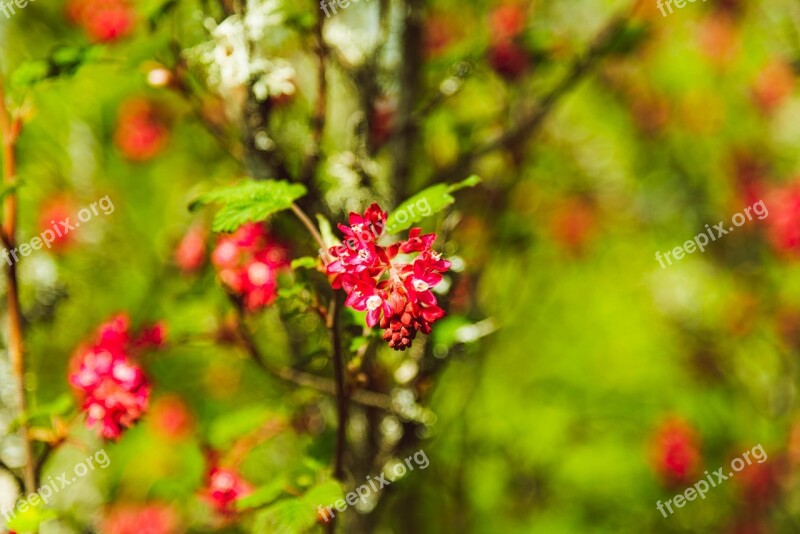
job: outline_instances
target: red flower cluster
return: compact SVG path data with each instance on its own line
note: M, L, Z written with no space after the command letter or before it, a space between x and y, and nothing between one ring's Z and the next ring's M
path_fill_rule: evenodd
M524 10L520 5L508 4L497 8L491 13L490 22L492 43L489 49L489 63L497 73L507 79L513 80L517 78L527 70L529 61L528 54L518 42L518 39L525 29L526 17Z
M348 294L345 304L358 311L367 311L366 322L371 327L379 324L384 330L383 337L394 350L404 350L410 346L418 331L429 334L433 323L446 313L439 307L431 290L440 282L451 264L430 248L437 234L420 235L420 228L412 228L409 233L409 239L384 247L377 244L376 240L383 232L387 216L377 204L372 204L362 216L355 213L350 213L349 226L340 224L339 229L344 233L346 246L331 247L328 252L335 259L326 265L326 273L330 276L333 289L343 288ZM408 254L419 253L412 261L401 263L397 254Z
M242 296L246 309L253 311L271 304L277 296L277 274L279 270L289 266L287 250L275 241L263 224L249 223L241 226L235 233L219 237L211 258L213 265L217 268L220 279L235 295Z
M164 328L160 325L144 330L138 338L131 339L129 320L126 315L119 315L100 326L93 346L80 348L73 360L70 382L82 397L82 408L86 413L86 427L96 427L100 436L107 439L118 439L124 430L134 425L146 411L150 394L150 386L141 368L130 359L130 352L138 347L163 344Z
M67 12L70 19L83 28L92 41L99 42L111 42L126 36L132 32L135 22L135 13L130 3L126 0L71 0L67 6Z
M699 467L700 459L699 441L693 429L684 420L672 418L663 422L655 434L654 446L655 468L666 482L670 485L687 482Z
M232 515L235 511L235 501L252 493L253 489L251 485L232 470L216 467L211 469L208 478L207 485L202 495L216 510L224 515Z
M134 98L122 104L119 111L115 135L115 144L128 160L139 162L151 159L159 154L166 146L169 140L170 132L169 122L157 103L141 98Z

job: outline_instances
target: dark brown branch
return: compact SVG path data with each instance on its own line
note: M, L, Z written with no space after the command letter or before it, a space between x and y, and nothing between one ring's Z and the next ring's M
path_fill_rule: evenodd
M330 338L336 390L337 410L338 419L334 467L334 475L339 481L344 481L344 455L346 447L346 431L348 416L349 397L345 381L345 364L342 352L340 310L342 300L338 292L332 299L328 311L327 327L330 333Z
M586 53L575 60L565 76L537 103L534 110L520 120L518 124L498 137L479 146L464 155L452 166L443 170L434 181L450 182L463 178L469 171L471 166L478 158L496 150L514 146L535 133L554 109L557 103L586 77L607 53L612 43L627 23L627 16L615 16L595 38Z
M269 374L278 379L315 390L332 396L336 395L336 387L333 381L316 375L291 368L272 365L263 358L252 336L244 324L241 312L237 320L237 332L240 344L256 364ZM392 407L390 398L386 394L365 390L355 390L349 397L350 401L365 407L375 408L399 415Z
M23 320L19 298L19 292L16 262L12 262L6 269L7 311L8 317L8 348L12 370L15 378L21 418L20 432L23 443L24 460L23 473L24 486L27 494L34 492L37 485L32 444L30 438L27 417L27 396L25 388L25 368L23 337ZM16 180L16 142L21 126L21 119L10 114L6 106L4 87L0 79L0 132L2 136L3 173L5 186L12 186ZM16 247L17 215L17 193L11 192L6 196L2 224L2 240L10 250Z
M325 17L321 9L317 9L317 20L315 34L315 49L317 57L317 93L314 111L311 122L311 148L303 164L300 175L300 181L310 188L313 181L316 168L321 158L322 151L321 146L326 122L327 100L327 86L326 65L327 49L324 42L323 35Z

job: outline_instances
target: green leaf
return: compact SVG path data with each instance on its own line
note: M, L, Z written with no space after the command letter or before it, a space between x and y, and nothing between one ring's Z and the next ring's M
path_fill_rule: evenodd
M308 256L292 260L291 265L291 269L294 270L302 268L311 269L315 269L317 266L317 258Z
M320 231L324 242L328 248L330 248L340 244L340 240L337 238L332 229L332 226L329 220L321 214L317 214L316 217Z
M214 420L209 429L209 440L211 445L217 448L224 448L237 439L257 429L269 418L272 413L266 408L259 406L254 406L230 413L227 413Z
M72 76L86 63L93 60L97 57L97 47L87 46L82 47L66 46L59 46L53 50L47 58L24 62L12 73L11 82L14 87L25 89L46 80L63 76Z
M283 533L302 533L313 527L317 520L317 510L308 506L302 499L293 498L280 500L265 509L256 516L254 527L254 532L258 534L278 532Z
M337 500L344 498L344 493L339 483L331 479L311 487L302 497L294 497L280 500L264 509L256 518L254 532L258 533L277 532L295 533L304 532L313 526L317 521L318 508L332 505Z
M30 503L24 512L17 509L15 514L7 521L7 528L11 531L17 532L21 534L32 532L39 532L41 523L57 518L57 514L53 510L43 509L41 503L37 506L30 505Z
M318 505L322 505L323 507L331 504L337 500L344 498L344 493L342 487L336 480L331 479L314 486L307 491L302 498L307 503L316 511Z
M474 175L456 184L438 184L425 189L403 202L389 215L386 225L386 232L392 234L406 230L427 217L439 212L456 201L450 194L464 188L473 187L482 181L478 176Z
M260 487L251 494L236 501L236 509L243 510L253 508L258 508L269 504L279 497L284 491L287 481L283 476L268 484Z
M304 186L283 181L266 180L262 181L245 180L231 186L220 187L202 195L189 205L189 209L193 210L201 206L212 204L222 204L221 208L214 218L212 229L216 232L231 232L247 222L260 221L277 212L290 208L293 202L304 195L306 191Z

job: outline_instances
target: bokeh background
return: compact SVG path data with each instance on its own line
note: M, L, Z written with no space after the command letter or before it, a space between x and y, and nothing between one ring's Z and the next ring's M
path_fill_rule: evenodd
M686 532L791 533L800 529L798 381L800 338L800 104L796 84L800 44L798 4L787 0L693 2L662 15L655 1L548 1L362 0L324 20L326 123L303 207L335 225L375 201L390 209L423 188L477 174L483 182L455 193L456 202L421 224L439 235L435 247L454 263L441 296L449 315L411 350L397 353L359 333L363 317L345 314L349 382L392 399L389 411L351 406L344 492L412 453L424 449L431 465L394 483L389 490L327 525L301 504L310 487L337 499L329 484L336 429L336 403L331 395L274 378L252 360L233 331L238 318L210 257L219 242L210 227L215 208L188 211L190 202L213 187L242 177L302 179L319 109L318 4L304 1L38 0L0 20L0 64L9 106L25 119L18 146L20 242L108 194L115 211L91 219L48 250L37 250L18 264L29 373L26 378L43 478L60 474L102 446L109 454L111 466L86 476L54 499L40 532L310 532L483 533ZM117 313L128 314L134 331L160 321L167 334L160 348L137 355L152 387L150 406L141 421L116 441L102 441L87 427L69 380L70 360ZM277 300L245 317L264 361L331 379L328 332L313 310L331 294L319 272L301 267L283 270ZM655 506L760 443L769 460L752 466L665 519ZM227 464L253 488L266 488L262 503L224 514L207 497L210 464ZM0 360L0 460L16 475L23 460L14 383L6 357ZM669 250L762 199L769 213L662 270L654 255ZM269 230L293 258L316 256L316 246L290 212L271 217ZM0 508L11 506L18 494L13 476L0 474Z

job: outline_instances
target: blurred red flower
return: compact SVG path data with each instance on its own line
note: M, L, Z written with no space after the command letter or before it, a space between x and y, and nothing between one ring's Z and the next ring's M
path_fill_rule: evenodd
M754 101L760 109L766 113L770 113L779 107L793 91L795 87L795 74L791 65L784 60L779 58L775 58L762 68L755 81L752 89Z
M277 273L289 266L288 253L268 232L264 224L254 223L247 223L232 234L224 235L219 238L211 257L212 264L216 267L220 280L232 293L243 298L244 305L247 310L253 311L271 304L277 297Z
M53 236L50 247L54 252L58 253L63 252L71 246L74 242L73 233L69 232L64 233L60 224L62 221L66 221L70 217L74 218L75 209L73 201L65 197L57 197L47 201L40 209L39 215L38 226L41 233L49 229Z
M513 4L507 4L494 9L490 16L490 25L492 32L491 36L493 40L500 41L506 39L511 39L520 35L524 30L526 23L526 15L522 6Z
M117 440L126 429L133 426L143 415L147 409L150 393L150 385L140 366L131 359L130 354L134 347L152 343L164 337L147 333L133 342L130 335L130 321L126 315L120 314L100 326L92 345L79 348L72 361L69 381L79 394L82 408L86 415L86 427L97 429L98 435L106 439Z
M190 273L199 269L205 261L205 255L206 247L205 243L206 237L206 231L199 225L193 225L186 233L178 245L175 251L174 258L175 262L183 273Z
M111 42L127 36L133 31L135 24L135 12L132 5L127 0L70 0L66 6L68 18L74 23L82 27L91 40L97 42Z
M194 426L194 417L182 399L176 395L166 395L155 401L149 416L157 433L170 440L174 440L178 441L186 438L192 433Z
M695 431L687 422L678 418L669 418L661 423L655 433L653 441L653 450L654 468L666 484L670 486L689 482L698 470L701 458L699 440Z
M206 487L201 494L217 511L224 515L231 515L235 513L235 501L252 493L253 487L235 472L235 471L218 467L213 467L209 473Z
M151 159L160 153L167 145L170 135L170 125L165 113L155 102L142 98L134 98L125 102L120 106L115 134L115 144L125 157L130 160L139 162Z
M143 505L134 505L128 504L117 506L108 511L102 523L101 530L102 534L176 534L182 531L179 527L179 519L176 510L167 504L154 503Z
M800 183L794 183L772 190L767 196L766 205L769 211L766 221L768 225L768 238L774 249L779 253L786 256L796 257L800 256Z

